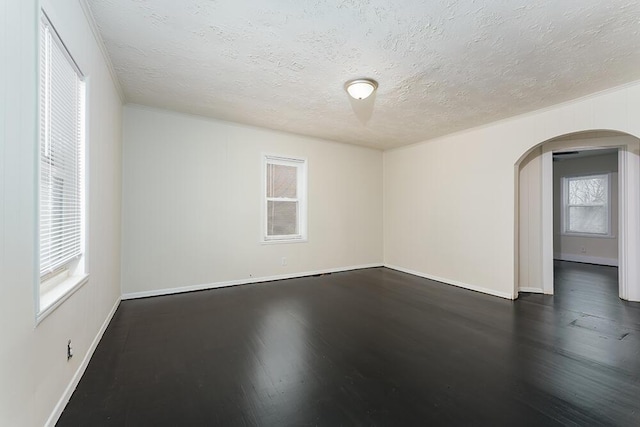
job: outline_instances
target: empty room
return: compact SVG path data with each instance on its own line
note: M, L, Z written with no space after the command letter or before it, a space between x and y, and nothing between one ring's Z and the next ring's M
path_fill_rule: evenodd
M342 1L2 0L0 14L0 426L104 426L593 425L640 426L640 2L627 0L541 1Z

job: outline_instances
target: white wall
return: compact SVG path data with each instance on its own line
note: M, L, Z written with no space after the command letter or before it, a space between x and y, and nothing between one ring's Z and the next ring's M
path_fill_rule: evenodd
M124 109L123 238L122 285L124 297L149 295L312 272L382 264L382 152L375 150L132 105ZM308 243L260 244L262 154L272 154L308 158ZM281 266L281 257L287 257L287 266Z
M542 196L542 176L541 147L537 147L520 163L518 200L519 206L519 226L518 247L519 253L518 260L519 290L525 292L542 292L543 288L542 265L542 240L541 236L542 220L542 209L540 201Z
M36 326L35 319L35 288L38 278L36 236L37 218L36 183L37 135L37 27L39 20L39 1L20 1L0 2L0 91L0 124L0 276L2 293L0 308L0 426L43 426L51 416L53 422L62 408L85 358L101 328L119 299L120 254L121 144L121 104L103 59L78 1L52 1L43 2L54 24L85 74L89 77L88 83L90 116L88 134L89 154L89 282ZM75 355L70 361L66 360L67 339L73 340Z
M516 298L515 284L517 280L516 256L517 230L516 216L517 176L519 161L533 147L560 135L595 129L617 130L636 136L640 135L640 84L636 83L544 110L384 153L384 252L386 265L446 282L508 298ZM640 300L640 287L634 275L629 299ZM638 164L638 152L630 152L631 161ZM635 252L629 264L638 262ZM638 212L635 207L629 212Z
M561 159L553 161L554 197L554 258L564 260L597 263L608 265L617 265L618 251L618 153L599 155L569 159ZM567 176L586 175L610 172L611 220L612 237L594 237L572 236L561 233L562 187L562 178Z

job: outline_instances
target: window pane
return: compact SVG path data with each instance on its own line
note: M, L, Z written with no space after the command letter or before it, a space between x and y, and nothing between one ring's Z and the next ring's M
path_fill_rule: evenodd
M582 206L580 207L569 207L569 213L568 231L573 232L595 233L604 234L608 234L607 206Z
M267 164L267 197L280 198L297 198L297 168L293 166L289 166L272 164Z
M298 202L268 201L267 210L267 235L272 236L291 235L295 235L299 234L298 229L297 222Z
M48 22L44 17L41 22L40 67L40 211L40 274L41 278L67 264L81 255L82 221L82 184L81 179L82 123L83 97L84 85L79 72L71 61Z
M595 177L573 179L569 179L569 205L591 205L595 204L599 205L603 205L607 203L608 195L608 187L607 176L601 176Z

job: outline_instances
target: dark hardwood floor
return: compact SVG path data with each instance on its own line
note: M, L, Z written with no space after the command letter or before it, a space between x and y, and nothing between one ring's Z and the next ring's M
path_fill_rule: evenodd
M126 425L131 426L324 426L357 425L640 425L640 303L623 302L617 298L617 268L561 262L556 264L556 296L523 294L514 302L438 283L388 269L376 268L328 275L128 301L121 304L58 424L62 426Z

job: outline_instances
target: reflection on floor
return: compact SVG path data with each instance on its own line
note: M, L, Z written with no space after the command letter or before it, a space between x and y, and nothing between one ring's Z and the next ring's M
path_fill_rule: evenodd
M619 299L618 276L618 268L605 266L563 261L554 261L554 305L596 316L602 316L620 320L624 313L625 303Z
M640 425L640 303L629 303L617 299L616 268L579 265L561 262L556 267L556 296L524 294L514 302L450 286L384 268L380 268L122 302L58 425L253 425L276 426L303 425L528 425L599 424Z

